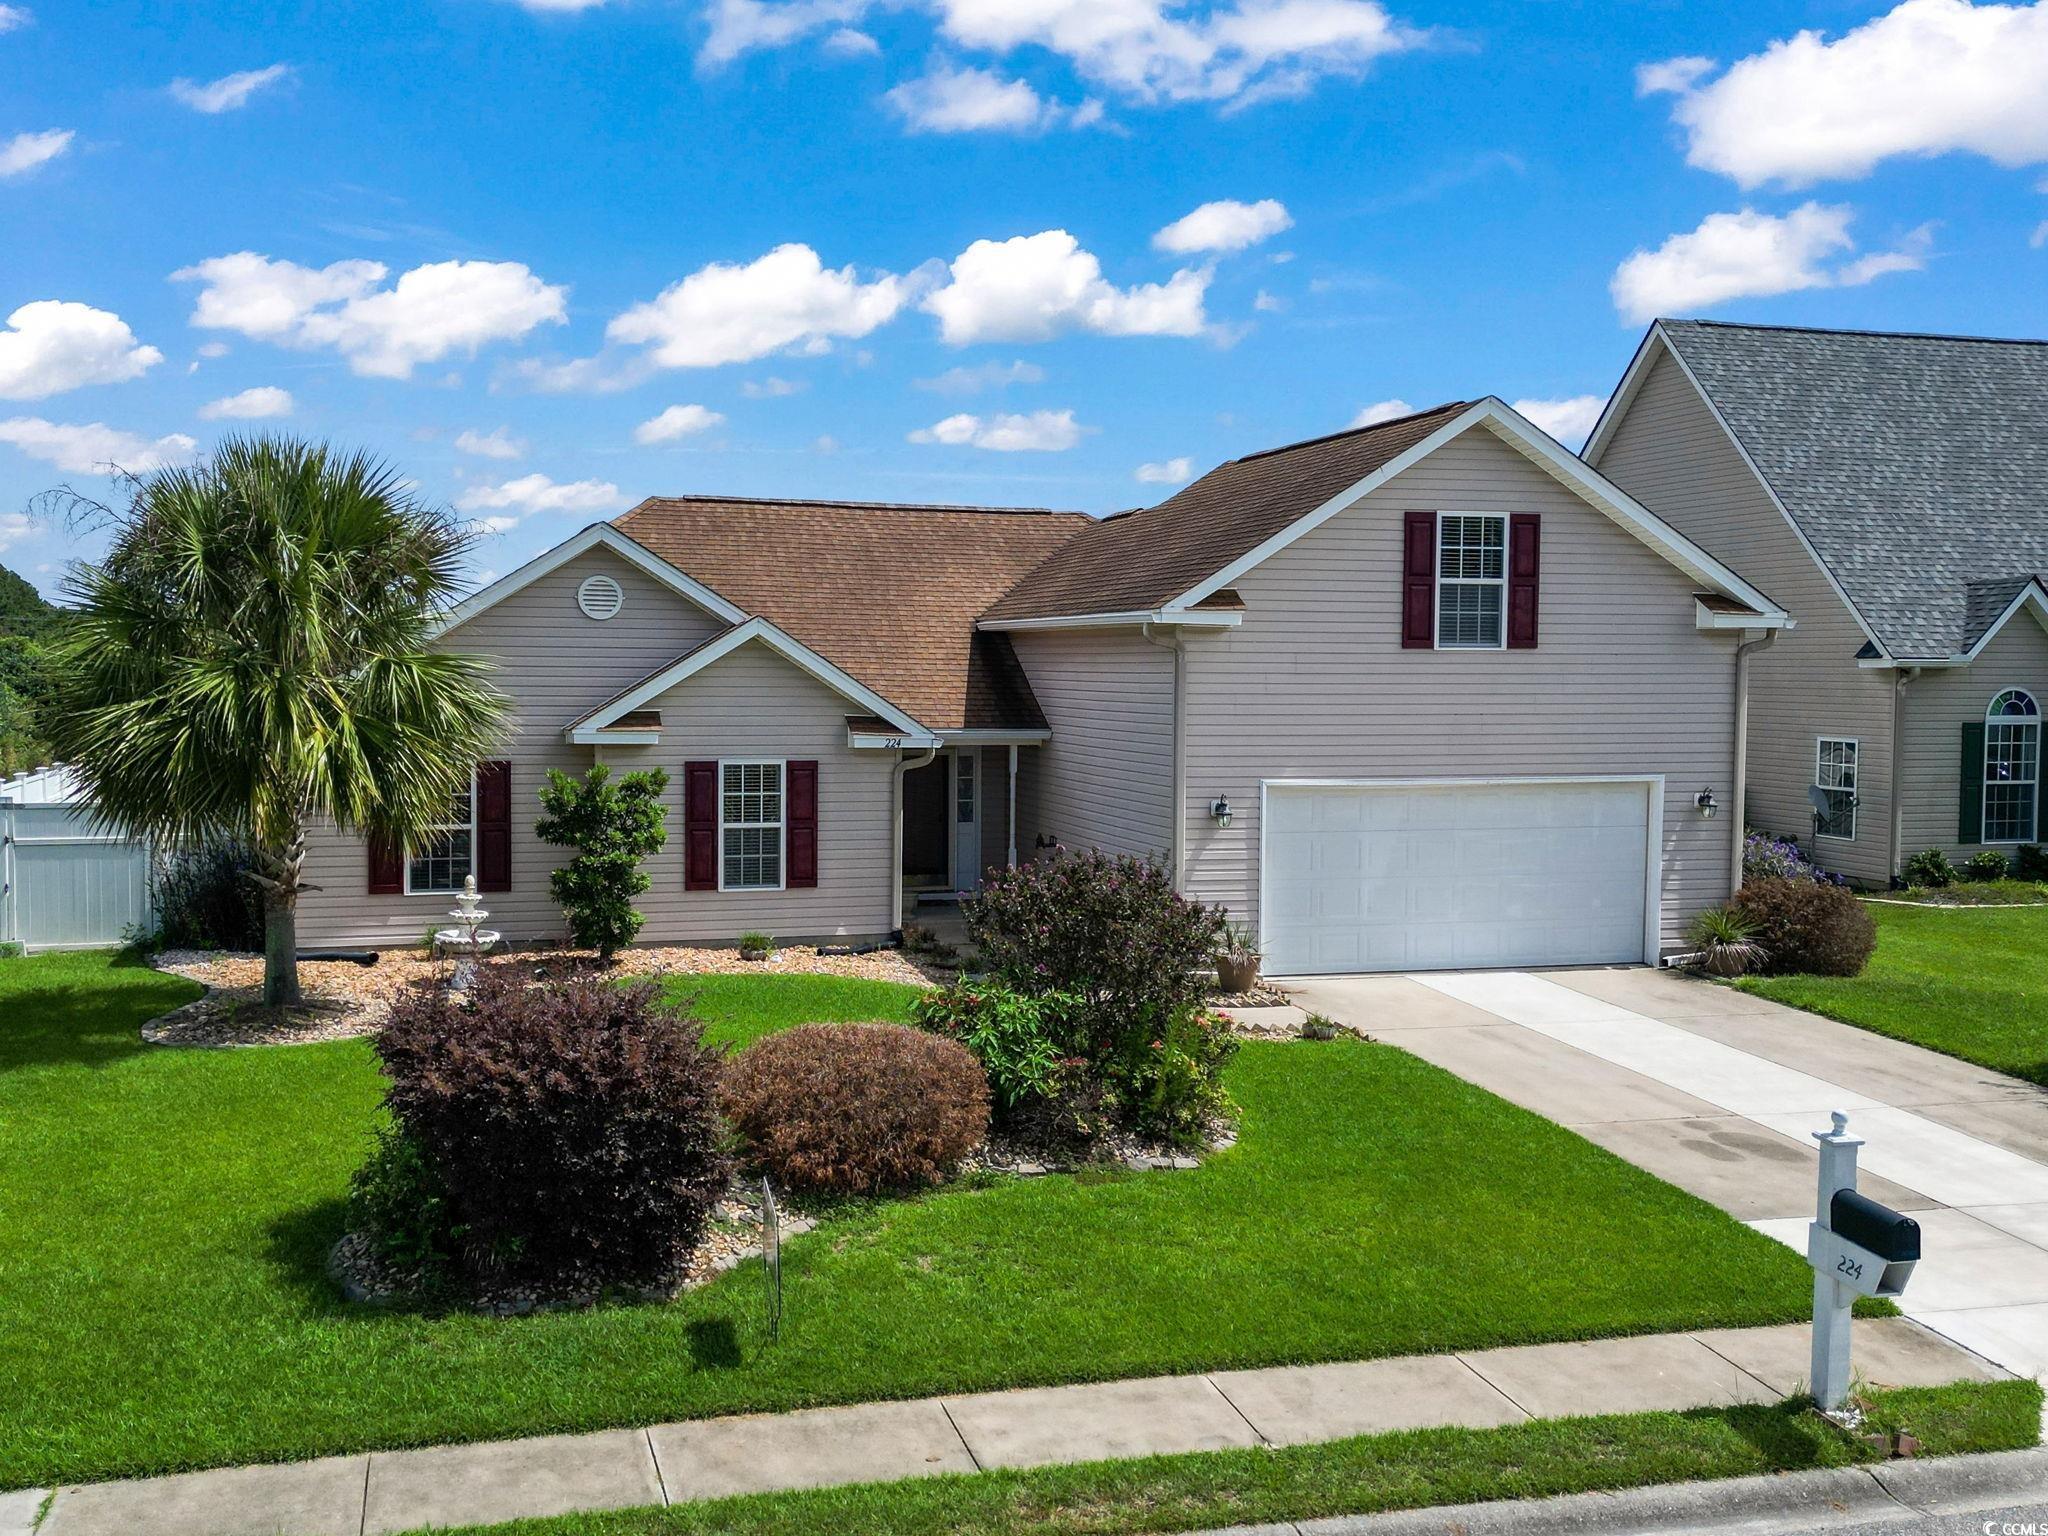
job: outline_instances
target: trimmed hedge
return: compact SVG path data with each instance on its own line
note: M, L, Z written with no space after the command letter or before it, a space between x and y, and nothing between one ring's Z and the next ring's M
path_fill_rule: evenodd
M850 1194L939 1183L986 1135L991 1115L987 1078L972 1052L949 1040L894 1024L809 1024L762 1038L729 1061L720 1096L725 1114L754 1157L788 1188Z
M1876 925L1860 901L1846 888L1803 880L1765 879L1746 881L1730 905L1756 929L1752 939L1764 951L1763 973L1853 976L1861 973L1876 945Z

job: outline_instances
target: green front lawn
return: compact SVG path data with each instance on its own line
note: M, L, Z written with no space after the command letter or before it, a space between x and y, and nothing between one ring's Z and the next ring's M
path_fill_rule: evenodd
M1395 1049L1358 1042L1247 1045L1229 1072L1244 1113L1241 1144L1197 1171L1045 1178L844 1210L787 1251L782 1340L766 1339L756 1264L674 1302L509 1319L367 1310L342 1303L322 1272L376 1113L380 1083L366 1042L233 1051L169 1050L139 1044L138 1023L191 995L191 986L101 954L0 961L0 1377L0 1487L876 1398L1794 1319L1804 1315L1811 1276L1796 1254L1569 1133ZM856 1017L907 1004L911 989L754 976L689 983L726 1039L824 1012Z
M836 1536L1102 1536L1250 1526L1355 1514L1854 1465L1876 1459L1875 1450L1833 1430L1811 1412L1809 1399L1778 1404L1542 1421L1489 1429L1447 1428L1376 1435L1320 1444L1156 1457L745 1497L470 1528L443 1536ZM1930 1456L2028 1448L2040 1440L2041 1387L2029 1379L1871 1393L1868 1430L1910 1429Z
M1876 952L1862 975L1852 978L1798 976L1747 978L1738 983L1745 990L2038 1083L2048 1084L2048 908L1949 910L1876 903L1867 904L1879 930Z

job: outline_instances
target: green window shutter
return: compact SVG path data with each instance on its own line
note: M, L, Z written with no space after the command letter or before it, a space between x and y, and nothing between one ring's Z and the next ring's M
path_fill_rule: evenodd
M1983 799L1986 740L1986 725L1981 720L1963 723L1960 769L1958 843L1973 845L1982 843Z

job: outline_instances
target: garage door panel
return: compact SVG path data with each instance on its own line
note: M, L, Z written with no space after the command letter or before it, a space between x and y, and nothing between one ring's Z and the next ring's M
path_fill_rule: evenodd
M1649 793L1644 785L1581 782L1522 786L1271 786L1267 795L1264 923L1267 966L1274 974L1611 962L1643 958Z

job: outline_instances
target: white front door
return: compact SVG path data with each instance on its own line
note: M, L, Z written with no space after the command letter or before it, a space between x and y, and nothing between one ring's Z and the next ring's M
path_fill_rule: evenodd
M1266 970L1273 975L1629 962L1654 957L1655 864L1650 837L1653 783L1581 780L1459 785L1270 784L1265 791L1261 926Z
M978 748L955 748L951 754L954 875L955 888L962 891L975 889L979 883L983 867L980 835L982 786L980 782Z

